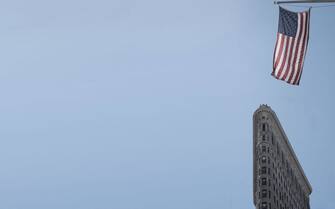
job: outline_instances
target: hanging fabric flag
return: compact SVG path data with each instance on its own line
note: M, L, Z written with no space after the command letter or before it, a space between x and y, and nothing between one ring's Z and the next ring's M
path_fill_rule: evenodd
M310 9L308 11L296 13L296 12L289 11L279 6L279 23L277 37L274 54L273 63L273 71L271 75L277 79L285 81L290 84L299 85L300 80L302 72L305 55L306 54L309 36L309 31Z

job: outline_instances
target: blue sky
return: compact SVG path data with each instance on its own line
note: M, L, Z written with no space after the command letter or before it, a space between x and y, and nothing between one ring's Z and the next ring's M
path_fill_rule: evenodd
M335 104L333 63L335 47L335 7L312 9L310 39L303 75L299 88L271 78L272 59L278 20L278 8L270 1L228 1L210 0L206 1L176 0L165 1L143 0L111 0L29 1L15 0L2 3L0 9L0 53L1 57L0 68L0 135L1 139L0 154L0 209L217 209L228 208L239 209L254 208L252 200L252 113L263 103L269 104L277 114L314 189L311 198L311 209L333 209L335 202L335 167L331 165L333 161Z

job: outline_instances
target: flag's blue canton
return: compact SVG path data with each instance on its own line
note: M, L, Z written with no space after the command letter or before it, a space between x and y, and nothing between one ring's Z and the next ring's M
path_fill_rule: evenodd
M298 18L298 17L297 13L292 12L284 9L280 7L279 22L278 32L283 34L284 35L292 37L295 37L297 32Z

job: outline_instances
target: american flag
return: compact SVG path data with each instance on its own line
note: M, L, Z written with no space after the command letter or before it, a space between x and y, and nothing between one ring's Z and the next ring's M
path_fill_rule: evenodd
M279 23L277 37L274 54L273 63L273 69L272 76L280 80L286 81L287 83L295 85L299 85L300 80L302 72L305 55L306 54L309 36L309 30L310 10L298 13L287 10L279 6Z

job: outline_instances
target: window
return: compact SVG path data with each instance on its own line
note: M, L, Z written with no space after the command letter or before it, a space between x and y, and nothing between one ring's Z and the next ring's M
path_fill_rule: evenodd
M266 202L262 202L261 207L261 209L267 209L267 203Z
M262 192L262 196L261 194L262 198L266 198L267 196L267 190L263 189Z
M262 125L262 130L265 131L266 130L266 126L264 122Z
M268 191L269 199L271 198L271 191Z
M261 161L262 163L266 163L266 157L264 156L262 156Z
M267 179L266 178L262 178L262 182L261 180L262 184L262 185L266 185L267 181Z
M263 145L262 148L262 152L265 153L266 151L266 146Z
M266 140L266 136L264 134L262 137L263 142L264 141Z
M261 174L266 174L266 167L262 167L261 170Z
M277 143L277 155L280 155L279 151L279 147Z

